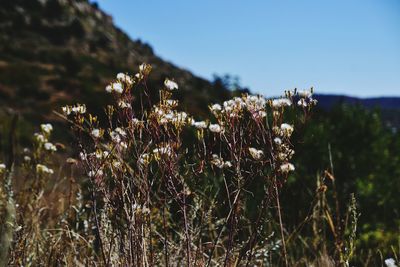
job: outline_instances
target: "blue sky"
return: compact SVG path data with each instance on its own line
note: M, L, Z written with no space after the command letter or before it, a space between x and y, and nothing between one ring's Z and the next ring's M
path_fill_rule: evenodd
M169 0L149 0L143 1L121 0L98 0L99 6L113 17L116 24L133 38L149 43L157 55L181 67L188 69L199 76L211 79L213 74L230 74L239 76L242 85L247 86L253 91L268 96L278 95L286 89L315 87L316 92L342 94L365 97L374 96L400 96L400 0L339 0L331 1L287 0L283 1L255 0Z

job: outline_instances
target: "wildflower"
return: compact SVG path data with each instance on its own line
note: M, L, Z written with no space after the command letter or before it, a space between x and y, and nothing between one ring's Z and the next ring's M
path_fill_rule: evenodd
M166 88L167 89L171 91L173 90L177 90L178 88L178 84L175 82L171 80L170 81L167 77L167 79L165 79L164 84Z
M207 127L207 123L204 121L198 121L200 122L193 121L192 125L196 128L199 129L206 129Z
M82 114L86 113L86 105L77 104L77 105L72 107L72 112L76 114Z
M0 174L4 172L6 168L6 165L4 163L0 163Z
M30 162L31 161L31 157L27 156L24 156L24 161L26 162Z
M139 158L139 163L142 165L147 165L150 161L150 155L147 153L142 154Z
M128 144L125 142L120 142L119 144L120 148L125 149L129 148L128 147Z
M121 108L132 108L131 104L123 101L121 99L118 103L118 106Z
M281 99L276 99L272 100L272 107L275 108L279 108L287 106L291 106L292 103L290 99L286 98L279 98Z
M395 260L392 258L387 258L389 259L385 259L385 263L387 267L397 267L396 263L395 265Z
M219 104L213 104L210 108L211 111L214 112L221 111L222 109L221 105Z
M264 154L262 150L258 150L252 147L250 147L249 150L250 154L253 158L253 159L257 160L261 159L261 158Z
M49 151L55 151L53 152L57 151L57 150L56 146L49 142L47 142L44 144L44 148Z
M120 94L123 92L123 86L120 82L116 82L112 84L112 89L116 92Z
M121 81L126 82L128 84L133 84L133 82L130 76L123 73L118 73L117 75L117 79Z
M41 126L40 126L42 131L47 134L50 134L53 129L52 125L48 123L46 124L41 124Z
M137 77L141 78L144 76L142 75L147 76L149 74L152 68L151 65L144 63L143 63L139 66L139 70L140 74L138 75L134 75Z
M303 98L301 98L297 103L297 105L303 107L307 107L307 105L308 105L306 100Z
M298 90L298 94L300 97L307 98L308 98L312 96L312 92L307 90L300 90L299 92Z
M294 165L290 163L285 163L281 165L280 168L281 172L286 173L291 172L289 171L294 171L295 169Z
M103 176L103 170L100 169L96 171L89 171L88 176L90 177L94 177Z
M121 141L121 137L120 136L117 132L113 131L111 131L110 136L113 142L114 141L115 143L119 143Z
M222 127L220 125L216 124L210 124L209 128L211 132L218 133L220 133L222 131Z
M281 146L282 142L281 138L277 137L275 138L274 139L274 143L279 146L280 144Z
M294 131L293 126L290 125L286 123L282 123L284 124L281 124L280 129L283 136L290 137L293 132Z
M118 127L115 129L115 133L116 132L120 135L124 137L126 136L126 133L122 128Z
M224 163L223 159L216 154L213 154L212 157L211 164L212 164L219 168L223 168L224 167Z
M34 136L35 140L40 143L44 143L48 140L47 139L44 135L39 133L35 133Z
M229 161L225 161L223 167L227 168L232 167L232 163Z
M91 132L92 136L96 138L99 138L101 136L101 132L100 129L93 129Z
M54 172L54 171L46 166L41 164L37 164L36 167L36 172L40 174L53 174Z
M71 107L69 106L66 106L62 107L62 112L66 115L70 115L72 111Z
M160 146L160 147L153 150L153 153L158 156L162 155L166 155L171 156L172 154L172 150L169 144L162 146Z

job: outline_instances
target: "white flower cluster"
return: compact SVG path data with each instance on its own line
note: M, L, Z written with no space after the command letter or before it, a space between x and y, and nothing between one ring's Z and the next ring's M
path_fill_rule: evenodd
M39 133L34 133L34 138L37 143L40 146L38 147L43 147L45 150L53 152L57 151L57 147L55 145L48 141L48 137L49 138L52 131L53 131L53 127L51 124L47 123L48 124L41 124L40 129L41 127L41 132Z
M6 168L6 165L4 163L0 163L0 174L4 172Z
M181 126L185 125L190 122L188 114L185 112L180 112L171 109L171 106L161 106L159 107L154 107L154 112L152 112L156 115L157 121L158 121L160 125L165 125L169 123L171 123L175 125L176 126Z
M227 168L232 167L232 165L230 161L224 161L223 158L220 157L216 154L212 154L212 158L211 163L212 164L221 169L223 168Z
M153 153L156 158L160 158L162 156L167 156L169 157L173 155L173 150L169 143L162 145L161 145L153 150Z
M119 127L118 127L111 131L110 134L111 140L118 146L116 147L122 149L126 149L128 148L128 144L123 140L126 140L127 135L126 131Z
M208 126L206 122L204 121L197 121L197 122L193 120L192 123L193 126L198 129L206 129Z
M292 101L290 99L286 98L279 98L277 99L273 99L271 102L271 107L275 109L278 109L283 107L290 106L292 105Z
M251 147L247 150L249 150L249 152L253 159L258 160L259 160L263 157L264 153L262 150L258 150L255 148Z
M87 109L85 104L79 104L79 103L73 106L66 106L62 107L62 110L65 115L69 115L73 113L74 114L85 114Z
M41 126L40 126L42 131L46 134L50 134L53 130L53 128L51 124L47 123L48 124L41 124Z
M223 127L222 127L218 124L210 124L209 126L209 130L212 132L216 133L220 133L223 132Z
M165 88L169 90L170 91L177 90L178 88L178 84L175 82L171 80L170 81L167 77L167 79L165 79L164 84Z
M37 164L36 167L36 172L40 174L53 174L54 172L54 171L46 166L41 164Z
M303 107L305 108L309 106L313 106L317 104L317 100L313 99L312 96L312 90L301 90L297 92L297 94L300 98L297 103L298 106Z
M294 130L293 126L286 123L282 123L280 127L275 126L274 128L273 126L273 130L276 135L281 137L284 138L290 138Z
M119 81L115 82L114 82L109 85L107 85L105 89L106 91L106 92L110 93L115 92L119 94L122 94L124 89L124 88L123 84Z
M124 82L130 85L134 84L133 83L133 79L128 75L123 73L118 73L117 76L117 80L122 81L120 82Z
M224 114L227 116L232 118L235 117L239 117L242 112L246 109L252 114L254 118L262 118L266 116L265 106L266 104L266 100L264 97L253 95L246 95L242 97L235 97L232 99L223 102L223 106L216 104L211 105L210 108L211 112L218 118L220 114Z
M385 261L384 261L386 266L389 267L397 267L395 260L392 258L387 258L389 259L385 259Z

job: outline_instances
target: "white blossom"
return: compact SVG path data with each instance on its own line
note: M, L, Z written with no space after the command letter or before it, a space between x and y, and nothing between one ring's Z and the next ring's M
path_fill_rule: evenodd
M221 111L222 109L221 105L219 104L213 104L210 108L211 111L214 112Z
M397 267L395 260L392 258L387 258L389 259L385 259L385 263L387 267Z
M274 143L279 146L280 144L281 146L282 142L281 138L277 137L275 138L274 139Z
M42 134L38 133L35 133L34 136L35 140L40 143L44 143L47 142L47 138Z
M307 98L311 97L312 95L311 91L307 90L300 90L297 92L300 97Z
M44 148L49 151L57 151L57 149L55 145L49 142L47 142L44 144Z
M98 138L99 138L101 133L100 129L96 129L96 128L92 130L91 133L93 137Z
M6 169L6 165L4 163L0 163L0 173L1 173Z
M285 163L281 165L280 168L281 172L286 173L291 172L289 171L294 171L295 169L294 165L290 163Z
M280 127L281 133L283 136L290 137L293 132L294 131L293 126L290 125L286 123L282 123Z
M123 73L119 73L117 74L117 78L120 82L121 81L125 82L129 84L133 84L133 82L130 76Z
M40 126L42 131L47 134L50 134L53 129L52 125L48 123L46 124L41 124L41 126Z
M175 82L171 80L170 81L167 77L167 79L165 79L164 84L167 89L171 91L174 90L178 89L178 84Z
M193 121L192 125L196 128L199 129L206 129L207 127L207 123L204 121L197 121L199 122Z
M46 174L53 174L54 172L54 171L46 166L41 164L37 164L36 167L36 171L37 173Z
M280 99L276 99L272 100L272 107L275 108L279 108L287 106L291 106L292 103L290 99L286 98L278 98Z
M262 150L257 150L256 148L250 147L249 150L250 155L254 158L253 159L257 160L261 159L261 158L264 154Z
M220 133L222 131L222 127L218 124L210 124L209 126L209 130L212 132L216 133Z

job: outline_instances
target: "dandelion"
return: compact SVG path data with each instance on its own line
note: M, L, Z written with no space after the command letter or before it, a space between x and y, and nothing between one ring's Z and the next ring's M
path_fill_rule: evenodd
M257 160L261 159L261 158L264 154L262 150L258 150L255 148L251 147L248 149L250 154L253 158L253 159Z
M173 90L177 90L178 88L178 84L175 82L171 80L170 81L167 77L167 79L165 79L164 84L167 89L171 91Z
M220 133L222 131L222 127L218 124L210 124L209 129L210 131L216 133Z
M54 172L54 171L46 166L41 164L37 164L36 167L36 172L40 174L53 174Z
M48 123L46 124L41 124L41 126L40 126L42 131L47 134L50 134L53 129L52 125Z
M49 142L47 142L44 144L44 148L49 151L55 151L53 152L57 151L57 149L55 145Z
M286 173L290 172L295 170L295 168L293 164L289 163L285 163L281 165L280 168L281 172Z

